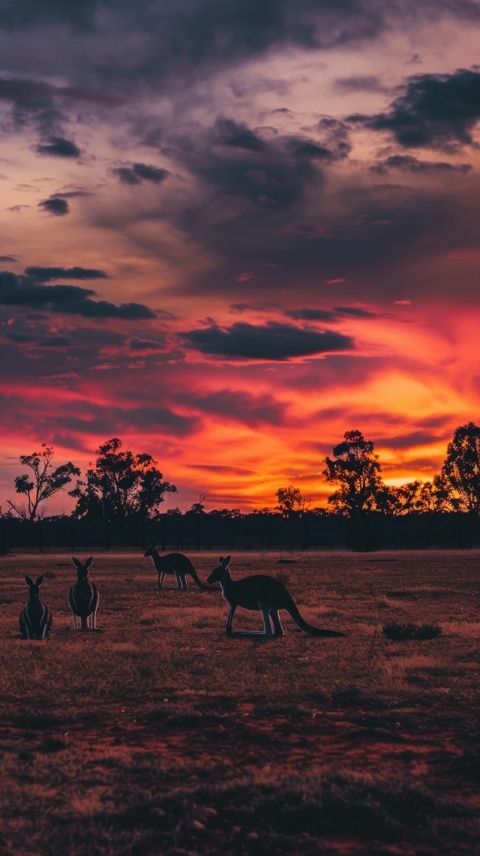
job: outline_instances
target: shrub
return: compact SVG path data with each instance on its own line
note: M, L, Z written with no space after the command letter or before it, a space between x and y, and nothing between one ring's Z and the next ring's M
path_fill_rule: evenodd
M436 638L440 635L442 631L440 626L432 624L427 624L417 625L412 623L406 624L400 624L395 622L391 622L383 626L382 631L385 636L390 639L395 641L416 640L424 640Z

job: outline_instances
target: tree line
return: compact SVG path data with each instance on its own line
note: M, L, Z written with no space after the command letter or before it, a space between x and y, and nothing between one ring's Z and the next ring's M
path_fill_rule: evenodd
M377 541L379 530L386 531L385 521L401 518L422 518L425 526L427 517L445 520L447 516L467 516L476 521L480 511L480 427L471 421L455 430L440 471L432 480L410 482L394 488L384 483L381 464L373 443L357 430L348 431L323 462L323 478L335 488L329 498L327 507L313 507L299 488L291 484L276 491L277 505L242 514L238 509L223 509L206 512L202 497L185 512L173 507L162 513L162 505L167 495L177 493L177 487L165 479L155 458L148 453L136 453L124 448L120 438L112 438L99 446L95 462L84 473L71 461L55 466L53 447L44 444L39 451L19 457L24 471L14 479L16 497L7 501L7 509L1 516L3 522L16 520L32 527L48 523L52 532L70 524L70 532L90 531L94 542L101 536L104 543L145 543L152 533L161 541L181 545L186 534L192 546L215 546L215 531L222 532L222 543L235 544L235 531L257 531L261 520L261 544L267 548L275 544L310 546L314 532L322 543L330 543L328 525L335 541L354 545ZM71 514L47 517L48 500L65 490L75 502Z

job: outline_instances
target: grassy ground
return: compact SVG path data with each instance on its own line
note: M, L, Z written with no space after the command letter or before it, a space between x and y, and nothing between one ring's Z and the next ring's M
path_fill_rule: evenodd
M252 854L473 854L480 835L480 757L479 652L480 552L433 551L358 555L349 553L235 554L231 566L233 577L257 572L272 573L286 581L304 616L313 624L349 632L347 639L318 639L305 635L285 616L286 638L269 642L224 637L226 606L219 593L167 590L158 593L152 566L139 554L97 555L91 572L101 591L98 634L73 632L66 593L75 576L69 555L9 556L0 560L0 682L2 770L0 789L0 851L8 856L24 854ZM54 573L44 584L43 595L54 614L54 631L47 642L28 642L18 639L18 614L27 594L23 574ZM390 621L441 624L443 635L430 641L391 642L382 635L380 626ZM203 580L216 563L217 554L191 555ZM238 612L237 629L260 628L260 615Z

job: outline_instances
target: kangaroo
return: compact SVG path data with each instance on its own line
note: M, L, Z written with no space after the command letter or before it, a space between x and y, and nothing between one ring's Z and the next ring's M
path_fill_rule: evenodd
M20 632L24 639L45 639L48 635L50 631L52 623L52 614L48 607L44 604L40 598L40 588L44 580L44 576L42 575L37 577L35 583L29 576L25 576L25 581L29 589L29 600L26 606L20 613Z
M81 619L81 631L88 631L90 623L90 629L96 630L96 617L99 601L99 593L97 587L89 578L89 569L93 561L93 557L89 557L84 563L72 556L72 560L77 569L77 582L70 587L69 594L69 602L74 618L74 626L76 629L77 623L77 616Z
M204 585L199 578L192 563L188 557L181 553L170 553L164 556L160 556L155 543L145 551L144 556L152 558L153 563L158 576L158 588L161 588L165 574L174 574L176 578L178 590L183 591L187 590L186 576L190 575L198 587L203 590L213 590L208 586Z
M223 596L229 605L229 611L226 626L226 634L232 636L232 623L235 612L238 606L251 610L263 612L264 633L257 634L267 638L280 637L285 634L278 614L280 609L286 610L298 626L307 633L320 637L345 637L346 633L330 630L319 629L307 623L302 617L293 599L283 583L273 577L265 575L256 575L235 581L231 578L229 567L231 556L220 557L219 564L210 575L207 582L211 584L219 581Z

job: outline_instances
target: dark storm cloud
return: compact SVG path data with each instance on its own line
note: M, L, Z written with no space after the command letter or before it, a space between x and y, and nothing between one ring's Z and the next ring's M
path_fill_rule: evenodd
M49 156L69 158L80 158L81 152L77 145L72 141L64 137L56 136L52 136L47 141L40 143L35 147L35 151L39 154Z
M480 117L480 72L473 69L459 69L451 74L422 74L411 77L407 82L403 94L393 101L388 112L366 118L365 125L373 130L390 131L400 146L407 148L429 147L444 150L453 150L461 146L474 144L473 131Z
M56 86L40 80L19 78L0 78L0 101L9 105L11 113L11 126L15 129L31 126L35 127L45 141L40 143L36 149L39 154L68 157L78 157L80 153L74 143L64 136L64 126L68 121L68 110L83 104L92 108L111 107L122 103L120 98L85 87L77 86ZM9 130L8 122L3 121L4 129Z
M19 108L34 112L37 110L42 109L54 99L61 99L75 101L82 101L103 104L107 106L121 103L121 99L117 96L78 86L56 86L41 80L26 78L0 78L0 101L10 102Z
M370 167L370 171L382 174L387 174L391 171L400 171L414 173L466 173L472 170L472 166L466 163L458 164L454 164L443 161L428 161L420 160L413 156L409 155L393 155L377 162Z
M62 284L50 286L37 282L31 277L19 276L8 271L2 271L0 275L0 305L9 306L20 306L67 314L77 314L87 318L115 318L127 320L146 320L156 317L154 312L145 305L136 303L129 303L117 305L104 300L93 300L92 297L97 293L93 290L71 285Z
M260 151L264 149L265 143L259 135L250 129L247 125L238 123L228 118L222 117L217 120L214 130L213 137L213 141L216 145L220 145L253 151Z
M68 214L70 210L70 208L67 200L57 195L53 195L39 202L37 206L47 213L57 216L64 216Z
M28 29L48 24L65 23L72 27L82 27L89 26L93 23L94 15L100 4L99 0L84 0L78 3L67 3L63 0L25 0L20 3L16 0L2 0L1 7L0 28L5 29Z
M341 306L335 307L331 310L318 309L314 308L306 308L287 311L285 314L289 317L296 320L323 321L328 321L332 322L336 321L343 320L347 317L365 319L369 319L377 317L376 313L357 307Z
M212 128L198 129L194 139L177 139L173 150L178 160L194 175L213 191L243 198L256 206L266 209L279 209L288 207L300 200L308 190L323 183L322 166L346 157L351 148L346 138L347 127L327 116L319 122L315 130L319 137L290 135L265 136L243 124L224 117L218 119Z
M80 266L76 266L68 268L60 267L44 267L32 266L26 268L25 273L28 276L40 281L49 281L55 279L64 279L87 280L100 279L107 278L107 274L103 270L97 269L84 268Z
M193 348L206 354L232 358L255 359L279 361L286 360L290 358L342 350L352 350L355 344L350 337L331 331L319 331L313 328L301 328L291 325L274 322L259 326L238 322L224 329L214 325L204 329L197 329L180 334L180 338Z
M334 203L320 179L297 181L294 191L283 203L269 206L261 202L251 206L242 199L226 201L226 190L217 198L208 184L201 194L176 210L173 206L169 212L170 219L192 244L211 254L215 261L210 268L192 276L187 286L191 292L225 293L226 285L236 281L239 271L249 271L254 275L238 285L235 297L240 289L245 303L260 295L265 301L269 297L299 292L300 308L311 308L312 289L317 290L321 304L332 298L330 280L340 281L345 306L358 299L360 282L371 300L393 300L405 296L405 283L395 272L397 264L409 269L409 290L424 294L433 289L433 280L420 279L416 263L441 256L462 246L476 246L480 206L476 179L464 187L463 205L455 207L455 218L452 223L451 188L443 183L429 190L425 186L379 185L360 185L347 179L335 191ZM385 278L386 269L394 273Z
M112 33L120 45L129 44L128 63L123 50L103 52L99 50L88 60L103 78L125 83L126 87L135 88L139 80L155 84L166 79L178 84L185 74L196 76L289 46L312 50L360 43L374 39L395 25L413 28L421 21L432 21L444 15L478 21L479 7L475 0L390 0L316 0L261 0L178 0L174 3L142 0L133 4L127 0L87 0L81 3L67 3L62 0L50 0L46 2L3 0L0 27L10 34L12 30L38 30L56 25L63 25L62 34L69 38L68 27L74 30L78 41L94 33L100 45L103 37L108 47Z
M130 185L137 185L144 181L148 181L157 184L164 182L170 174L168 170L138 162L128 166L113 167L111 171L122 183Z
M190 394L178 397L177 401L200 412L207 413L223 420L228 420L242 423L254 427L262 424L279 425L284 421L285 411L285 406L270 395L254 395L241 391L220 390L203 394Z

